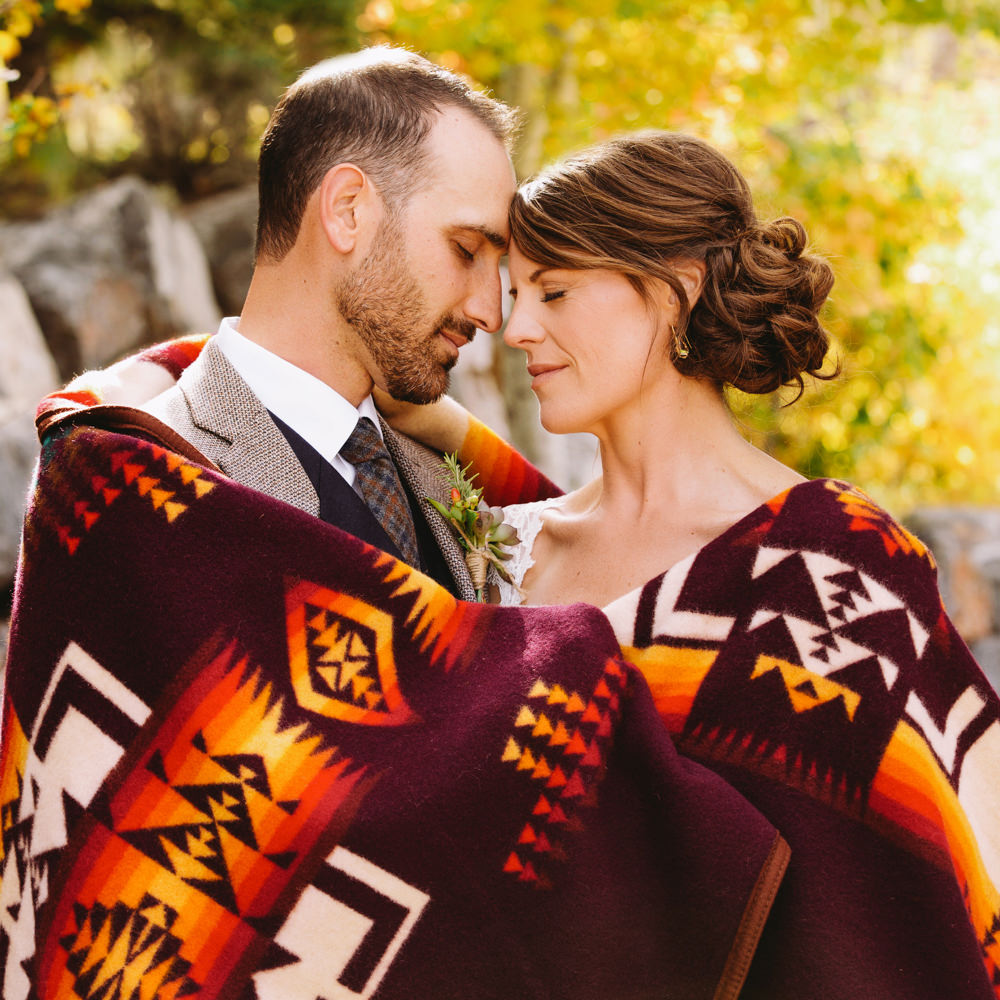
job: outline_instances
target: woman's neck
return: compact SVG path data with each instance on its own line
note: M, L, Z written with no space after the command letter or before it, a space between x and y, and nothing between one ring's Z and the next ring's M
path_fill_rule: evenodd
M603 472L599 499L591 495L590 501L599 505L603 514L636 525L653 517L662 523L665 515L704 511L706 515L748 510L774 495L770 490L776 485L780 488L802 479L748 443L737 430L720 392L711 384L679 377L677 383L606 421L597 431Z

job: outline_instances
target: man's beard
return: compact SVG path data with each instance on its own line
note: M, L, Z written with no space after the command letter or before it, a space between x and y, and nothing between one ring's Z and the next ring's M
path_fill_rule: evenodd
M424 297L419 286L407 268L402 231L395 219L390 216L381 223L369 253L359 267L342 281L336 292L336 304L344 320L352 326L367 349L383 378L386 390L396 399L421 404L433 402L448 390L449 372L456 361L437 340L436 334L443 329L459 333L471 341L476 328L467 320L446 314L433 323L425 322Z

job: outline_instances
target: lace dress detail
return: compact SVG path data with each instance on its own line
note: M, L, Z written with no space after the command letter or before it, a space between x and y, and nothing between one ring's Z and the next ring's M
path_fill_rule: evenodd
M517 530L520 543L512 549L512 558L506 562L505 566L515 584L520 585L529 569L535 564L532 553L535 540L542 526L542 516L544 512L560 505L564 497L558 497L545 500L523 504L512 505L504 508L504 520ZM506 581L498 580L501 605L514 606L521 605L522 599L516 589Z

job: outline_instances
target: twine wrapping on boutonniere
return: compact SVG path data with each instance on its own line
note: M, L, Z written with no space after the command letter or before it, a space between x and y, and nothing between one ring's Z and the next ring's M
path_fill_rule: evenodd
M473 487L474 474L470 477L465 474L471 466L461 467L455 454L446 454L443 461L444 479L450 490L451 507L447 507L433 498L427 498L437 511L452 525L458 536L472 580L477 602L484 603L487 568L492 564L500 576L520 593L503 564L512 554L504 548L519 544L518 532L503 520L502 507L490 507L482 504L482 488Z

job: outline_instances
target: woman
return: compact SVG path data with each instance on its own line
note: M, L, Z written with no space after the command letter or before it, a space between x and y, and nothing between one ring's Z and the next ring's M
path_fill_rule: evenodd
M504 336L507 343L525 351L544 427L555 433L590 432L599 440L602 475L588 486L555 502L507 512L524 540L514 568L528 604L566 603L582 600L602 606L649 580L803 477L747 443L733 424L722 391L727 384L748 392L769 392L821 369L829 340L816 316L834 280L826 262L803 254L806 232L791 218L763 226L757 222L746 182L727 160L702 141L672 132L622 138L571 160L518 192L512 207L511 294L516 302ZM517 602L512 588L503 588L504 602Z
M521 540L508 564L515 585L501 584L502 603L533 605L585 601L603 607L626 653L642 670L679 749L716 770L773 822L791 846L792 860L741 997L994 997L1000 983L999 720L997 698L941 608L932 559L926 549L858 490L833 480L809 481L747 443L734 426L723 395L724 385L762 394L820 373L829 340L817 317L834 279L827 263L805 253L806 233L793 219L759 222L744 178L724 157L698 138L653 132L620 138L563 162L517 192L511 211L510 289L515 301L504 339L524 351L544 426L555 433L590 432L599 440L602 473L595 481L564 497L505 509ZM406 420L407 431L448 450L457 446L463 422L442 407L437 433Z

